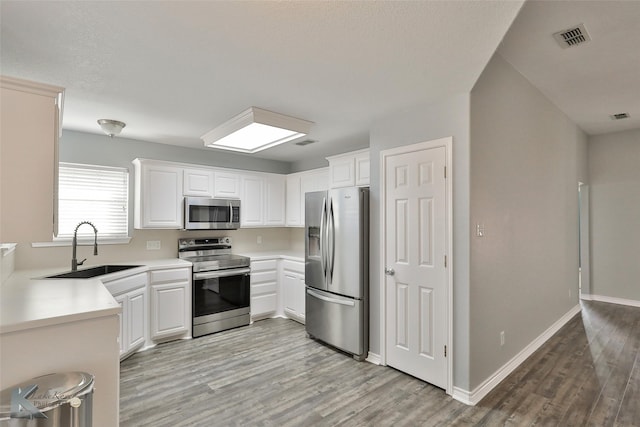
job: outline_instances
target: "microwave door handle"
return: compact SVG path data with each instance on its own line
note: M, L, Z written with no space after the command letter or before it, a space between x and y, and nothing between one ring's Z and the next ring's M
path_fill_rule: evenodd
M243 269L232 269L219 271L196 273L193 274L193 280L202 280L214 278L227 277L232 276L249 274L251 270L248 267Z
M229 202L229 223L231 224L233 220L233 208L231 202Z

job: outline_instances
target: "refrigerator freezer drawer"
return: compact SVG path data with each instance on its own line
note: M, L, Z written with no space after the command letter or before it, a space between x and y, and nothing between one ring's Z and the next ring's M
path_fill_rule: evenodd
M363 301L339 296L312 288L307 287L305 297L306 301L306 330L308 334L335 347L358 356L364 355L365 331Z

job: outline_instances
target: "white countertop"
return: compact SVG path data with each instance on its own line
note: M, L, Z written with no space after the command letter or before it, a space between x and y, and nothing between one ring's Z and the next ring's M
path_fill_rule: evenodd
M241 255L249 257L254 261L259 260L279 258L286 259L290 259L295 261L304 262L305 258L304 252L300 252L287 250L281 250L279 251L269 251L243 252L239 254Z
M9 333L43 326L47 326L110 315L120 313L120 307L106 288L102 282L156 269L187 267L191 266L190 262L176 258L169 259L120 263L126 265L141 265L137 268L118 272L89 279L41 279L45 276L69 271L64 268L41 270L27 270L15 271L0 288L0 333ZM91 268L93 266L85 266L81 269Z

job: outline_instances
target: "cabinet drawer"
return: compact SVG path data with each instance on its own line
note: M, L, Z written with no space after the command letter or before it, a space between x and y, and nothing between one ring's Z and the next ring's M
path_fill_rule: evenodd
M273 259L274 260L267 260L251 261L251 271L253 272L271 270L276 270L277 268L277 260Z
M304 275L305 271L305 267L304 263L288 260L283 260L282 262L282 266L284 270L287 270L299 273L303 275Z
M147 282L147 272L141 273L107 282L104 283L107 289L113 296L117 295L142 287L146 286Z
M251 298L251 316L257 316L272 313L276 311L277 302L275 294L269 294L267 295L263 295Z
M252 285L260 283L269 282L277 282L277 271L273 270L269 271L253 272L251 274L251 283Z
M276 293L277 289L277 286L275 281L273 282L258 284L252 284L251 287L251 294L252 296L261 294L272 293Z
M177 269L158 270L150 272L150 279L152 283L171 282L184 281L189 279L191 275L190 269L186 268L175 268Z

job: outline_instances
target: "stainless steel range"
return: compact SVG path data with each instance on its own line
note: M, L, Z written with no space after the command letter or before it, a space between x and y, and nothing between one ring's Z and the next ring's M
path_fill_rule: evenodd
M179 258L192 262L193 266L192 288L193 338L224 330L250 324L250 258L232 254L232 241L230 237L212 237L210 238L185 238L178 241Z

